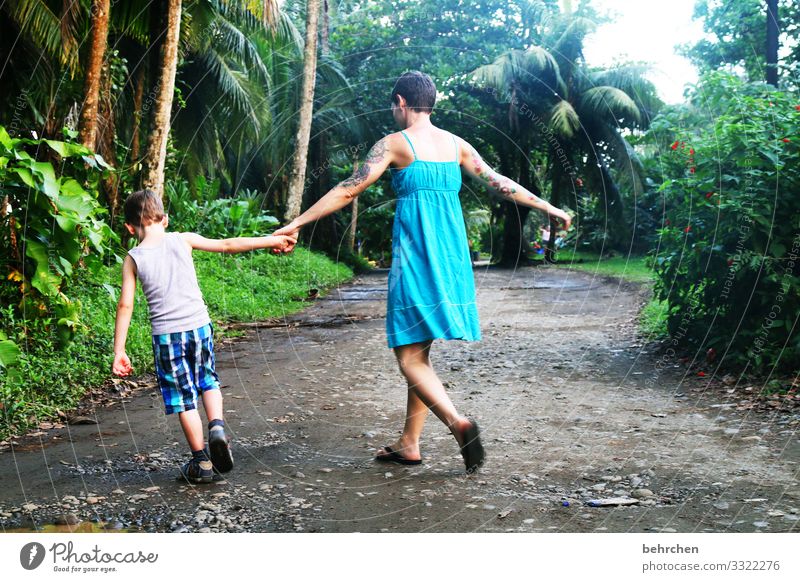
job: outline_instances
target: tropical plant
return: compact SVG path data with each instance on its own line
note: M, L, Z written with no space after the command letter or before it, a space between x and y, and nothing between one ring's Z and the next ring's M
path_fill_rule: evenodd
M750 371L795 370L800 366L800 335L795 328L800 307L800 275L797 268L800 255L800 200L795 194L800 186L800 168L796 163L800 130L800 108L798 96L780 92L763 83L748 83L728 74L714 73L702 78L692 96L690 106L669 108L655 119L649 132L659 145L659 162L665 177L659 188L665 210L651 262L657 276L656 297L668 303L668 328L674 345L700 351L715 365L736 366Z
M626 232L620 183L626 183L635 198L642 193L641 163L621 132L646 128L652 116L661 105L653 85L645 76L646 68L636 64L623 64L607 69L589 69L583 61L582 50L584 37L595 28L595 22L586 11L573 13L543 10L536 13L542 21L534 40L537 44L526 49L512 49L491 63L475 70L473 74L478 84L489 87L508 111L509 127L527 135L534 133L536 139L521 145L524 160L530 159L532 147L540 149L547 155L547 173L550 183L550 202L557 207L568 202L567 194L577 195L576 186L585 184L587 191L597 193L605 213L603 231ZM520 235L504 243L503 262L514 262L521 253ZM551 237L545 257L553 261L555 237ZM551 223L551 232L556 232L557 224ZM519 224L510 232L522 230Z
M3 258L2 279L17 286L15 303L26 318L47 318L56 326L62 340L69 340L79 326L80 303L68 296L68 283L75 270L82 267L97 268L116 237L103 219L107 213L97 201L97 186L101 173L108 169L103 159L80 144L64 141L11 138L5 129L0 125L0 244Z

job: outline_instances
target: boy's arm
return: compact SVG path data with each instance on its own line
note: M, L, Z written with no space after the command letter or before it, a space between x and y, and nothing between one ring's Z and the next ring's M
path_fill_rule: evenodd
M123 263L122 274L122 287L117 309L114 339L114 360L112 368L113 373L120 376L128 376L132 371L132 367L125 350L127 335L133 310L136 282L136 270L135 263L130 256L126 256Z
M275 235L286 235L297 237L300 229L307 224L312 223L345 207L362 192L379 179L395 158L391 146L393 136L386 136L374 144L367 154L365 161L354 168L352 175L338 184L307 210L289 224L276 231Z
M209 239L195 233L181 233L183 240L193 249L212 252L229 253L240 253L260 249L271 248L278 252L290 252L298 240L294 237L284 236L242 237L226 239Z
M572 218L563 211L538 197L517 183L493 170L469 143L462 139L458 138L461 145L460 150L460 164L466 173L484 184L494 193L511 202L539 210L548 215L553 216L563 221L565 229L569 229Z

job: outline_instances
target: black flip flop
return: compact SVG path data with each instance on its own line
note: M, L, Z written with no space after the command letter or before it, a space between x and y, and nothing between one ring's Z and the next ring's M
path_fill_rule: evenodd
M468 419L472 425L464 433L464 444L461 448L461 452L466 466L466 470L468 474L474 473L483 463L485 458L484 450L480 438L480 430L476 422L472 419Z
M384 446L383 449L389 454L383 455L376 455L375 460L382 462L392 462L404 465L418 465L422 464L422 459L414 460L408 459L392 449L388 446Z

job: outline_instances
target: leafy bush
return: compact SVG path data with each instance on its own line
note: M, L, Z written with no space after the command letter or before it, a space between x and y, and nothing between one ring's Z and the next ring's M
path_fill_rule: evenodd
M246 190L235 198L218 198L219 182L207 182L201 176L193 193L185 181L168 182L165 187L167 211L170 216L171 228L178 231L195 232L210 238L225 238L243 236L260 236L268 234L277 226L278 220L262 210L263 197L259 192Z
M800 127L800 99L762 84L747 84L733 76L716 73L704 78L695 90L689 109L678 107L666 110L653 122L651 133L658 143L659 161L665 177L660 187L664 212L657 245L651 260L657 276L656 297L668 303L667 328L675 345L705 351L708 358L756 371L797 369L800 364L800 337L795 328L797 314L800 310L800 201L800 166L797 162Z
M0 278L4 281L0 290L0 307L12 306L11 314L29 319L38 318L47 326L54 326L62 342L68 342L80 326L81 303L71 296L68 286L75 270L82 266L97 271L109 249L108 243L118 240L104 220L107 213L97 201L97 186L103 171L109 168L102 158L81 145L64 141L11 138L5 129L0 126L0 252L3 258L0 268ZM3 338L4 352L10 349L10 342L24 340L27 332L23 329L19 335Z

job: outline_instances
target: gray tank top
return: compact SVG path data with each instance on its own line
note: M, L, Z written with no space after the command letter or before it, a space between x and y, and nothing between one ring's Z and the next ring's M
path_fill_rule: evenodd
M153 336L157 335L194 330L210 323L210 318L197 281L195 269L190 248L178 233L166 233L160 244L156 247L144 248L138 246L130 250L129 254L136 263L137 273L148 304Z

